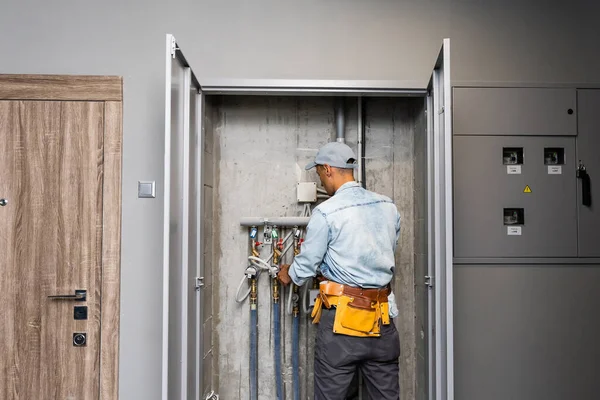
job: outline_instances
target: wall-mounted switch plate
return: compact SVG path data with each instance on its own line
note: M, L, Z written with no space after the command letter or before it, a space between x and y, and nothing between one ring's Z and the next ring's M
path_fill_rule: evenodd
M138 198L156 198L155 181L138 181Z

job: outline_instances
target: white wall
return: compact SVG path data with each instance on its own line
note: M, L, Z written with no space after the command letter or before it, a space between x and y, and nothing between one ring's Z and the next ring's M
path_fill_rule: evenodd
M121 373L120 394L123 399L158 399L160 391L161 345L162 194L164 82L164 45L166 32L175 34L199 78L271 78L402 79L426 82L443 36L452 38L453 78L458 81L600 82L596 19L600 13L600 5L585 5L590 1L556 2L506 0L452 1L413 0L409 1L308 0L304 2L176 0L105 0L101 2L86 2L82 0L3 0L0 9L0 73L110 74L124 76L124 125ZM153 200L137 200L136 180L156 180L158 197Z

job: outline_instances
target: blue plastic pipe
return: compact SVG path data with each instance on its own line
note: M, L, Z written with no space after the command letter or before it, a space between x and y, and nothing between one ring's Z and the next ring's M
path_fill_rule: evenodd
M273 302L274 321L274 349L275 365L276 387L276 396L277 400L283 400L283 381L282 377L281 354L281 335L280 312L280 302Z
M250 319L250 389L250 400L258 400L258 378L257 376L258 368L257 358L258 354L258 340L257 333L258 327L257 304L251 304Z
M293 316L292 335L292 360L293 382L293 400L300 400L300 388L299 365L299 313Z

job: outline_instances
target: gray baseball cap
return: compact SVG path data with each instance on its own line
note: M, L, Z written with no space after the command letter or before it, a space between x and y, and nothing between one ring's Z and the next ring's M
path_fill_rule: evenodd
M309 170L318 165L328 164L332 167L348 169L352 169L357 167L356 157L352 149L346 144L339 142L330 142L319 149L314 161L306 165L305 169Z

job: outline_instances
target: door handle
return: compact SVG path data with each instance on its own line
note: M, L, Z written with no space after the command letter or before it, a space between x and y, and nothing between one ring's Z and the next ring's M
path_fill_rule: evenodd
M577 178L581 180L582 200L582 204L585 206L590 207L592 202L591 195L591 182L589 174L588 174L585 166L580 159L579 164L577 171Z
M47 297L53 300L63 300L82 301L86 301L87 297L87 291L85 290L75 290L75 294L73 295L51 295Z

